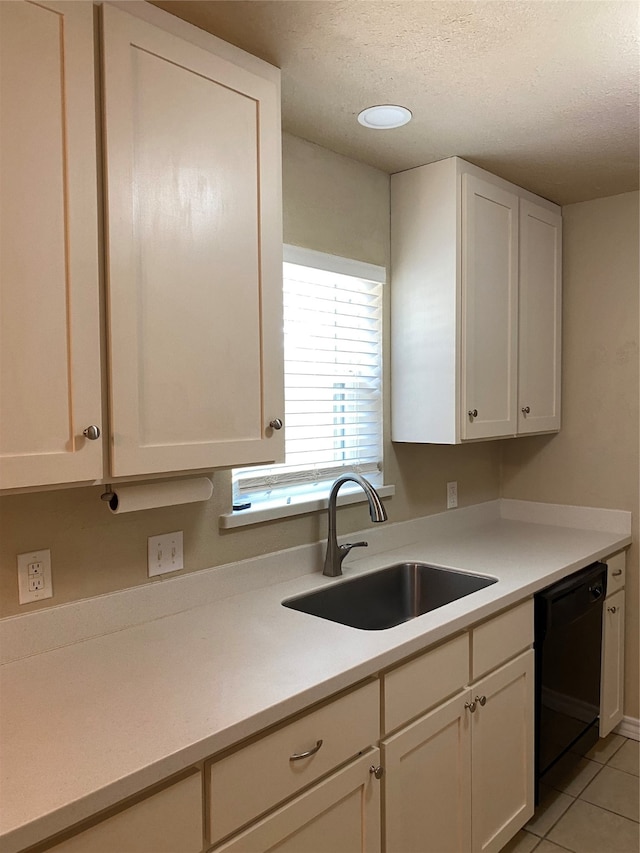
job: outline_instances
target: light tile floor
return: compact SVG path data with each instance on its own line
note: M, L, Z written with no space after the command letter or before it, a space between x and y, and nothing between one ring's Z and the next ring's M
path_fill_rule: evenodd
M575 755L561 761L546 775L539 805L532 820L504 847L501 853L590 853L640 853L639 781L640 743L612 734L597 743L576 761Z

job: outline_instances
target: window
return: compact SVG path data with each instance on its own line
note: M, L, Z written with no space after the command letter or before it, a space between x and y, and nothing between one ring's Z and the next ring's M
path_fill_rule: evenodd
M303 502L311 497L326 496L331 482L344 471L357 471L378 485L382 481L382 289L385 273L383 268L295 247L285 247L283 274L285 387L285 464L233 470L234 507L249 503L254 508Z

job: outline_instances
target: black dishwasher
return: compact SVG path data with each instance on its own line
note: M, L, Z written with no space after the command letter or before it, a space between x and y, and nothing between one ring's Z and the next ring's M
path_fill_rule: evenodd
M539 800L539 783L542 776L584 735L597 724L599 716L603 601L606 593L607 565L597 562L575 573L535 595L535 695L536 699L535 718L536 732L535 753L536 804Z

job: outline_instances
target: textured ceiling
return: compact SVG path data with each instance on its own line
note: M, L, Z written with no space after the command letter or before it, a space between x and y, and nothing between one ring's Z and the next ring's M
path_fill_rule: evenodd
M562 205L638 188L639 144L639 2L632 0L404 0L160 0L154 4L282 68L283 130L391 173L456 154ZM385 131L367 130L355 120L362 108L380 103L399 103L411 109L415 119L406 127Z

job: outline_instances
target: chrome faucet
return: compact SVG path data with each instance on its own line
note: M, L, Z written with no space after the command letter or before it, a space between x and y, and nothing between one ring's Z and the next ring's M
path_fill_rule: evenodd
M378 494L371 484L360 475L354 473L343 475L336 479L331 489L328 504L328 540L323 575L333 577L342 575L342 562L353 547L367 547L368 543L364 541L339 545L337 541L336 522L336 508L338 491L345 482L356 482L363 490L368 500L370 516L373 522L383 522L387 520L387 514Z

